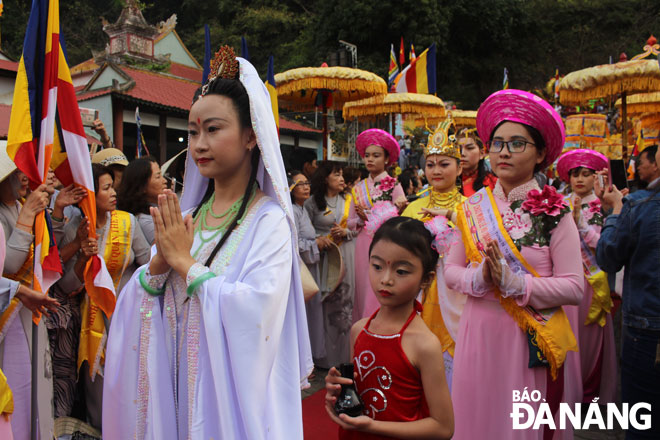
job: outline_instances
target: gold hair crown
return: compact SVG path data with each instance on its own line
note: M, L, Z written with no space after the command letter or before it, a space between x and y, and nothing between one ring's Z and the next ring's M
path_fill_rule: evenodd
M239 67L239 63L232 47L223 44L215 54L213 59L210 62L210 71L206 83L202 86L202 91L200 96L204 96L207 92L210 83L217 78L236 79L238 75Z
M450 115L445 120L438 124L434 132L429 129L430 132L427 145L424 151L424 156L435 155L443 155L455 158L460 160L461 156L456 137L453 133L450 134L450 129L455 128L454 123Z

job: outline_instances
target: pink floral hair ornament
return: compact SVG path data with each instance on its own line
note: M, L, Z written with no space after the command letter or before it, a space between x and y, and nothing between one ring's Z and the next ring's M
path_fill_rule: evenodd
M557 164L557 170L558 174L563 181L569 182L570 178L569 174L571 169L582 167L597 171L598 171L608 168L608 158L604 155L596 151L587 149L575 149L567 152L560 157Z
M533 127L539 131L546 144L546 156L541 166L546 167L555 161L562 151L565 140L565 127L560 116L549 103L534 94L520 90L512 89L507 89L492 93L480 106L477 113L476 122L479 137L486 142L490 140L493 132L500 123L507 121L525 124Z
M447 252L451 245L457 241L458 237L457 231L450 227L447 219L443 216L437 216L424 223L424 225L434 238L433 242L431 246L438 252L441 257ZM398 216L398 211L396 207L390 203L385 201L374 203L365 226L366 233L372 237L381 226L389 219Z
M434 238L433 242L431 246L437 251L441 258L442 258L453 244L457 242L458 238L458 233L455 229L450 227L446 218L446 217L438 215L427 221L424 224L427 230L429 230Z
M364 158L367 147L374 145L382 147L388 154L388 165L396 163L400 153L400 147L396 139L392 135L385 131L380 129L368 129L359 134L356 140L356 148L361 157Z
M398 209L392 203L385 201L379 201L373 205L368 216L368 220L365 224L365 230L369 236L373 237L375 233L380 227L384 223L391 218L398 216Z

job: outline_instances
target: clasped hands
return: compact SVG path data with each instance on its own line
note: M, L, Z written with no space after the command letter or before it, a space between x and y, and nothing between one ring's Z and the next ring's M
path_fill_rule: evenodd
M499 288L503 297L516 296L523 296L526 292L526 283L524 274L515 274L508 265L496 241L491 241L486 246L485 252L486 254L481 266L482 276L485 284L495 286Z
M177 196L170 190L166 190L158 198L158 207L151 207L150 211L154 224L154 241L157 251L150 263L150 274L155 275L164 273L170 268L174 269L184 280L190 268L196 261L190 254L194 237L194 227L192 215L188 214L184 219L181 210Z

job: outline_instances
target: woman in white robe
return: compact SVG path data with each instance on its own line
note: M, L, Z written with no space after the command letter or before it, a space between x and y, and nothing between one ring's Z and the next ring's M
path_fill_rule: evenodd
M302 439L302 415L300 389L313 368L299 271L294 220L269 95L253 66L239 57L237 74L227 73L236 61L226 58L214 65L213 78L192 105L189 122L190 141L181 206L187 218L182 219L177 199L170 193L159 198L159 209L152 208L156 232L156 251L149 265L138 269L119 297L110 330L106 356L103 433L105 439ZM215 141L235 128L240 123L240 147ZM233 216L230 206L242 206L226 230L216 228L223 221L213 210ZM241 99L217 92L229 83L244 90Z

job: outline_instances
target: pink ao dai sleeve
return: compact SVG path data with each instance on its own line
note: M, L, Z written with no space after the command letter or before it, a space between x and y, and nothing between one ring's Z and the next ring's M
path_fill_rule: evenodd
M582 263L580 253L578 229L570 215L564 215L552 234L549 246L541 247L536 245L529 247L523 247L521 252L524 258L533 266L540 276L525 275L526 279L526 288L524 294L515 297L520 306L530 305L538 309L542 309L564 305L579 305L583 294L583 278ZM468 295L476 297L493 294L492 289L481 291L475 287L475 271L482 270L481 266L467 267L464 244L460 242L452 247L447 257L444 272L446 282L448 287Z

